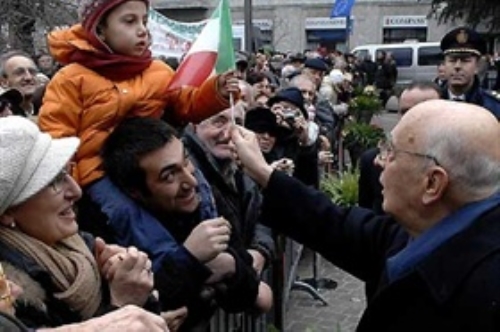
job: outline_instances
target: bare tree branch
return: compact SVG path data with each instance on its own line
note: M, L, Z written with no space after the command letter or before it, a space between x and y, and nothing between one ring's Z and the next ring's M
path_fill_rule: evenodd
M449 21L454 22L458 20L463 20L467 24L473 27L476 27L480 24L491 30L496 30L500 29L500 1L484 0L432 0L432 8L431 13L437 15L439 21L444 23Z
M77 20L77 1L65 0L0 0L0 27L0 50L11 49L21 49L29 53L34 54L39 51L35 41L38 41L45 38L46 32L51 30L57 26L74 24Z

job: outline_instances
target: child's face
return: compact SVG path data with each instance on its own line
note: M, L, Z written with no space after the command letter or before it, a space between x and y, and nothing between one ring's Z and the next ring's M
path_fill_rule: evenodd
M140 56L149 48L149 35L147 27L147 23L148 13L146 5L143 1L133 0L119 5L110 12L101 28L99 35L104 42L115 52L123 55L132 56Z

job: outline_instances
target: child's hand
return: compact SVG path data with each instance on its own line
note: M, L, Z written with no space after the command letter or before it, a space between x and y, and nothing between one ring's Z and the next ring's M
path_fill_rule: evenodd
M218 84L218 91L224 98L229 99L230 94L233 94L234 100L238 99L239 93L240 92L239 87L238 79L235 75L235 71L228 71L218 76L217 80Z

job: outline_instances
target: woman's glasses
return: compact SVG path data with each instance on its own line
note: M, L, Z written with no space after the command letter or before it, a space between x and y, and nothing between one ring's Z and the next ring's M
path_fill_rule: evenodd
M52 181L50 185L55 193L58 194L62 192L66 183L68 179L71 175L75 165L75 163L71 162L70 161Z

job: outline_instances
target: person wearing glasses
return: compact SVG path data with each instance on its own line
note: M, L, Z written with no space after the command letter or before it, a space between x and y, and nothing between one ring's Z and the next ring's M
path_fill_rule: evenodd
M151 262L145 254L132 247L126 248L108 244L87 234L79 233L74 206L81 195L81 190L71 176L72 158L79 145L79 139L72 137L53 140L49 134L42 133L32 121L18 116L11 116L0 119L0 259L6 273L12 281L21 286L24 290L15 303L17 318L30 328L49 327L84 321L119 307L130 305L144 306L155 311L158 303L151 294L153 287L153 276L151 272Z
M393 129L389 138L381 145L377 163L383 168L380 179L383 189L383 208L388 216L379 216L370 210L358 207L341 207L334 204L328 196L270 167L262 156L255 135L244 128L233 127L232 140L243 168L257 182L263 187L263 219L267 225L316 251L335 265L363 281L377 285L357 326L358 331L500 331L500 241L500 139L500 127L496 119L487 109L471 104L441 100L431 100L419 104L407 112Z
M22 94L22 101L18 104L13 104L12 112L16 115L26 116L31 116L36 115L34 110L33 99L35 93L39 86L36 75L40 72L32 58L25 52L18 50L11 50L0 55L0 85L3 89L7 89L11 88L16 89Z
M361 155L359 163L360 175L358 182L358 202L359 206L370 209L379 214L383 214L382 204L383 198L381 185L379 180L381 172L381 168L375 164L375 159L379 152L379 148L374 148L366 151ZM402 116L411 108L420 103L429 100L440 99L440 89L435 83L429 82L414 82L402 91L399 101L399 114Z

